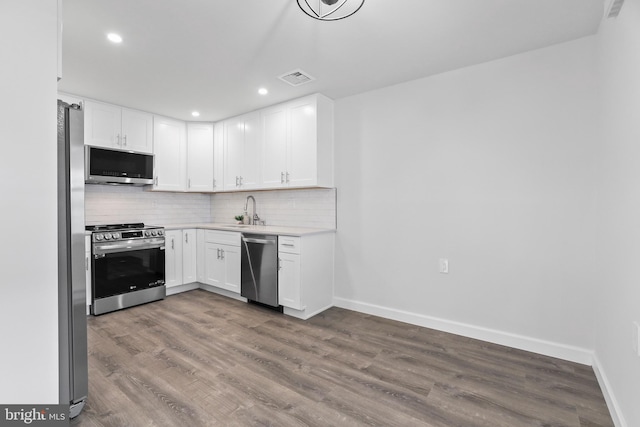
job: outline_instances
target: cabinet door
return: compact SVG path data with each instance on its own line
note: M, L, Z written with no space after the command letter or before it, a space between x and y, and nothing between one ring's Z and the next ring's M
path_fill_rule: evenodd
M283 105L263 110L261 116L263 137L262 144L262 188L276 188L285 186L287 167L286 161L287 157L287 110Z
M235 190L239 188L239 180L241 176L244 151L244 121L242 117L238 117L224 121L224 190Z
M185 191L185 176L186 148L185 143L186 131L186 127L184 122L164 118L155 116L154 121L154 189L168 191Z
M289 186L301 187L317 185L317 104L314 98L306 98L299 101L295 101L289 104L289 141L287 151L288 176L287 177Z
M213 191L213 173L214 147L213 124L203 124L189 123L187 126L187 190L197 192L208 192Z
M224 288L225 278L225 267L220 245L213 243L205 243L205 278L204 283L221 288Z
M182 282L185 284L192 283L197 281L197 235L195 229L182 230Z
M278 288L279 304L283 306L299 310L304 310L301 298L300 269L300 255L280 252L278 255L279 259Z
M214 125L214 135L213 172L214 176L213 183L213 191L222 191L224 188L224 123L218 123Z
M223 288L235 293L240 294L241 290L241 258L240 247L225 245L221 245L222 252L225 268L225 282Z
M202 283L206 283L206 274L205 241L205 231L202 229L198 229L196 232L197 236L196 241L196 260L196 277L197 281Z
M121 148L122 139L121 132L121 108L116 106L87 100L84 106L84 116L85 120L84 133L84 140L86 145L98 146L108 148Z
M123 108L121 117L122 123L122 130L121 145L123 149L147 153L153 153L153 115L140 111Z
M244 116L244 142L242 159L240 189L254 189L259 187L261 172L261 144L262 136L260 118L259 113L251 113Z
M182 269L182 231L178 230L165 231L165 283L167 288L183 284L182 279L183 274Z

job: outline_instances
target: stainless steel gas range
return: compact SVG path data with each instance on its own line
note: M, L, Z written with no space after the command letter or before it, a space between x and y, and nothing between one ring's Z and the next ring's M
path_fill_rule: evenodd
M95 225L85 227L91 232L92 270L92 297L91 314L97 315L165 298L166 294L165 279L165 237L164 228L147 226L141 223L127 224Z

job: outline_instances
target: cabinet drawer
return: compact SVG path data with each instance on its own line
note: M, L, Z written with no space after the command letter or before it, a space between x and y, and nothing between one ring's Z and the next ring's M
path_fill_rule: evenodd
M278 241L278 251L280 252L289 253L300 254L301 241L300 237L286 236L279 236Z
M205 233L205 239L206 243L213 243L224 244L234 246L240 246L241 237L241 233L237 232L232 232L213 230L207 230Z

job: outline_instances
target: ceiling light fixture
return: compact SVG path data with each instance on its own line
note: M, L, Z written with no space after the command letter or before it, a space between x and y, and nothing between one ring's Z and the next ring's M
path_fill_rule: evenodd
M193 117L199 117L200 115L201 114L197 111L194 111L191 113Z
M268 90L265 88L259 88L258 91L259 94L262 95L266 95L268 94Z
M352 15L358 11L363 5L365 0L296 0L301 10L306 14L314 19L326 21L333 21L343 19Z
M121 43L123 40L121 36L115 33L109 33L107 36L108 40L109 40L114 43Z

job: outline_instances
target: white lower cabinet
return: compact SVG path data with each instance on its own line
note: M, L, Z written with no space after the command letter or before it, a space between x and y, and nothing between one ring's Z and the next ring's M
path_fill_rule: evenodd
M203 283L238 294L240 294L241 272L240 233L208 230L205 230L204 237L204 269L199 273L202 275Z
M189 284L197 281L197 233L196 229L186 229L182 231L182 280L183 284Z
M199 229L166 230L166 284L169 294L191 289L201 284L208 290L239 299L241 291L241 232ZM333 279L334 233L320 233L306 236L278 236L278 302L283 308L284 314L303 319L307 319L333 306Z
M196 229L186 229L184 230L167 230L165 233L165 284L168 290L179 286L197 282L197 233ZM181 292L188 289L173 290L169 293Z
M333 257L334 235L330 233L301 236L278 236L278 248L279 270L278 276L279 304L283 306L284 313L302 319L307 319L331 307L333 303Z
M279 259L279 271L278 280L279 304L283 306L299 310L303 310L306 308L301 304L300 261L300 255L280 252L278 255Z
M182 280L183 276L182 242L182 230L170 230L165 232L165 284L167 289L184 284Z

